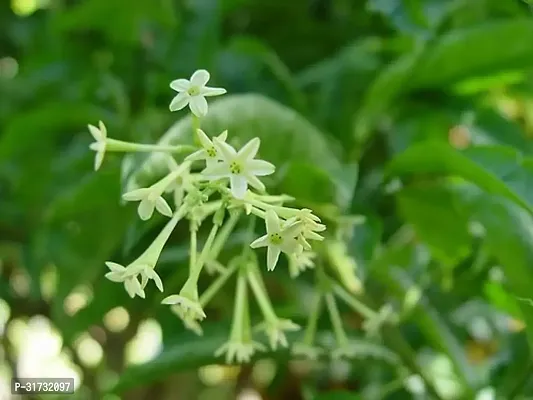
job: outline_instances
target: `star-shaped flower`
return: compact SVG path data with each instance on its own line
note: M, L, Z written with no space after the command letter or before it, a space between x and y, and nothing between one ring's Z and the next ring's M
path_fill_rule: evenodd
M281 226L279 216L272 210L267 210L265 214L265 221L267 234L257 239L249 245L253 248L264 247L268 247L267 252L267 269L270 271L275 268L281 252L288 254L298 254L303 249L295 238L300 234L301 225L300 221L290 223L290 224L285 223L283 227Z
M213 140L216 148L220 153L222 161L211 165L202 171L203 175L210 179L214 179L229 178L231 191L233 196L238 199L243 199L245 195L249 184L260 191L265 191L265 186L256 176L266 176L274 173L275 169L274 165L264 160L254 159L258 151L260 144L260 139L256 138L252 139L237 152L232 146L215 137Z
M232 341L231 339L215 351L215 356L218 357L225 353L226 355L226 363L231 364L235 360L239 363L246 363L250 362L251 358L256 351L266 351L266 347L262 344L251 340L236 340Z
M202 69L194 72L190 79L178 79L171 82L170 87L178 93L172 101L169 107L171 111L177 111L182 109L189 105L192 113L198 117L204 117L208 111L208 105L205 97L216 96L225 94L226 90L222 88L215 88L207 87L206 85L210 78L210 75L208 71Z
M172 210L166 201L162 196L161 190L156 187L152 187L148 188L142 188L131 191L127 193L123 194L122 198L127 201L140 201L138 208L138 214L141 219L145 221L151 218L155 209L164 216L171 217L172 215Z
M99 120L99 126L97 127L89 124L88 128L91 134L95 140L89 147L96 152L94 167L95 171L99 169L103 161L106 149L107 135L107 130L103 122Z
M288 342L286 337L284 331L296 331L300 330L300 326L296 324L290 320L286 319L281 319L276 317L272 319L264 321L254 328L257 330L262 330L268 337L270 346L272 350L276 350L279 344L283 347L288 347Z
M197 130L197 136L203 148L195 152L186 157L185 161L190 161L205 160L207 167L211 166L222 160L220 153L216 147L206 134L200 129ZM228 131L226 130L217 137L221 142L225 142L227 138Z
M110 270L105 276L108 279L113 282L123 282L128 295L133 298L137 295L142 298L145 298L144 290L149 279L153 279L159 291L163 292L163 285L161 280L157 273L147 264L140 263L138 264L134 263L126 267L113 262L106 262L106 264ZM139 282L138 278L139 274L141 277L141 282Z

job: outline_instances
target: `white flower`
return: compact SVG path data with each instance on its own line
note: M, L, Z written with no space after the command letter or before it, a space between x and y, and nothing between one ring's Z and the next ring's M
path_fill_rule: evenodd
M232 146L222 141L215 137L213 141L217 149L220 153L222 161L207 167L201 173L209 179L214 179L229 178L231 191L233 196L238 199L243 199L245 195L249 184L260 191L265 191L265 186L256 176L266 176L274 173L275 169L274 165L264 160L254 159L258 151L260 144L260 139L256 138L252 139L237 152Z
M163 285L161 280L157 273L148 264L140 263L133 263L126 267L113 262L106 262L106 264L110 270L105 276L108 280L115 282L123 282L126 290L130 297L133 298L137 295L142 298L145 298L144 288L150 279L153 279L158 289L163 293ZM139 274L141 277L141 282L137 279Z
M289 261L289 268L290 276L293 278L297 277L299 274L307 269L312 269L315 265L313 260L316 256L316 253L308 251L304 251L299 254L292 254L288 257Z
M222 160L220 153L216 147L206 134L199 128L196 133L199 140L203 148L187 156L185 160L187 161L206 160L206 166L208 167ZM226 130L217 137L221 142L225 142L227 138L228 131Z
M105 126L103 122L99 121L99 128L89 124L88 128L93 137L96 141L89 145L90 149L96 151L95 161L94 165L95 171L99 169L103 161L106 149L107 131Z
M170 306L171 311L181 319L186 329L193 331L196 335L201 336L203 335L203 330L197 320L191 317L191 315L186 313L183 308L179 305L175 305Z
M182 310L178 314L184 321L188 319L197 320L202 320L207 317L204 311L203 311L202 307L197 298L196 299L181 294L179 295L172 295L165 298L161 303L163 304L177 306Z
M143 220L147 220L151 218L155 209L164 216L171 217L172 215L172 210L166 201L161 195L161 191L152 186L153 187L137 189L124 194L123 199L127 201L140 201L138 208L138 215Z
M169 107L171 111L178 111L189 105L192 113L198 117L204 117L208 111L208 105L205 97L216 96L225 94L226 90L222 88L212 88L205 86L210 79L210 75L208 71L202 69L194 72L190 79L178 79L171 82L170 87L178 93L172 101Z
M288 342L286 337L284 331L298 331L301 327L290 320L286 319L280 319L276 317L271 320L266 320L259 324L255 329L264 331L269 339L269 343L272 349L273 350L277 350L278 343L283 347L288 347Z
M286 223L282 228L278 215L272 210L267 210L265 216L266 228L267 234L257 239L249 245L250 247L255 248L267 246L267 269L270 271L275 268L281 252L288 254L296 254L300 252L302 248L295 238L299 234L301 227L301 222L297 221L289 224Z
M232 364L234 359L239 363L246 363L250 362L252 355L257 351L266 351L266 347L260 343L249 340L250 341L244 341L238 340L234 341L230 340L222 345L222 346L215 351L215 356L218 357L225 353L226 353L226 364Z

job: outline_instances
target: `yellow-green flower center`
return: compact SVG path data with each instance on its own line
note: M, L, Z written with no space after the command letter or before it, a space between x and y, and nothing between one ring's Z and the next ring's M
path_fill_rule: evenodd
M197 86L191 86L187 91L190 96L196 96L200 94L200 88Z
M283 241L282 237L280 233L271 233L273 234L269 234L269 239L272 244L276 245L280 245L282 242Z
M206 149L207 155L212 158L215 158L217 156L217 152L214 146L210 147L211 148Z
M243 170L242 166L239 163L235 161L234 161L230 163L229 168L231 173L234 174L241 174Z

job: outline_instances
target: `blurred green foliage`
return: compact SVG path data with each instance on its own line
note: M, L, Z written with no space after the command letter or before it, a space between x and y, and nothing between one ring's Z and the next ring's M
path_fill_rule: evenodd
M280 165L280 178L269 185L294 196L326 218L354 212L367 218L346 244L370 303L392 302L405 311L400 325L383 331L383 345L401 358L403 367L362 355L346 365L322 364L293 366L284 352L269 355L277 362L274 377L262 387L248 365L223 382L213 398L233 398L242 387L255 386L265 399L415 399L403 381L411 375L424 375L429 398L472 399L483 389L492 388L501 399L532 398L533 294L533 161L533 24L531 4L518 0L188 0L123 1L119 0L14 0L0 2L0 296L11 309L6 327L18 319L44 315L52 321L83 373L84 385L77 398L114 399L105 393L111 388L125 399L194 399L207 390L194 371L217 362L212 353L226 338L232 301L231 289L222 294L211 314L217 316L200 339L185 331L180 321L166 309L150 301L133 300L104 277L106 260L126 262L148 245L163 220L140 225L133 209L120 203L121 184L140 183L156 174L149 164L139 173L137 159L121 165L120 158L108 154L102 170L94 174L86 124L103 119L114 138L150 143L161 139L173 141L190 128L190 120L169 112L170 81L204 67L210 71L213 81L236 96L214 101L206 125L209 132L227 128L242 142L255 135L262 138L264 157ZM154 360L133 367L125 364L125 347L146 318L154 318L162 328L163 351ZM276 293L276 306L294 320L305 320L301 305L313 281L305 278L297 285L287 279L283 267L268 276L269 290ZM173 282L184 280L188 239L177 230L162 258L161 275ZM86 366L75 351L78 336L87 331L105 351L97 365ZM118 305L128 309L129 325L116 333L103 323L104 316ZM70 310L65 304L78 292L91 294L81 309ZM18 365L8 335L2 337L8 368ZM342 314L356 336L359 329L358 319L346 309ZM419 301L406 307L415 292Z

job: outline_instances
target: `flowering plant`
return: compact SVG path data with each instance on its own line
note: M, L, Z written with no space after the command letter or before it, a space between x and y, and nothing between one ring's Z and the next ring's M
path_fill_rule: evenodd
M286 333L300 331L298 323L277 315L263 279L263 271L274 271L283 253L286 258L291 278L295 278L308 269L314 269L318 284L303 336L290 347L294 355L315 359L325 353L315 342L318 318L324 303L331 322L336 341L332 357L358 356L360 347L349 340L339 315L338 304L339 299L366 319L365 328L369 334L377 334L384 323L394 321L396 316L390 307L377 313L362 303L355 294L361 288L354 267L342 258L344 225L337 220L336 234L326 237L328 228L311 209L285 206L286 202L298 200L284 194L270 195L261 178L276 173L276 165L260 158L261 142L256 136L239 148L233 147L231 132L205 132L200 125L210 110L205 97L224 95L226 89L206 87L211 75L205 70L198 70L188 79L176 79L169 86L179 92L170 103L170 111L179 111L189 106L193 122L193 133L196 145L141 144L110 139L103 121L96 126L88 125L95 142L89 147L96 152L95 169L100 169L106 152L150 152L162 154L167 160L168 170L164 177L148 187L137 188L122 195L126 202L138 202L137 212L140 219L147 222L156 212L170 219L151 245L136 259L125 267L110 261L106 263L110 271L105 275L110 281L122 283L130 297L146 297L145 289L151 279L162 293L166 286L155 270L161 253L176 226L182 221L188 221L190 237L188 277L179 292L167 295L160 303L168 306L188 329L202 336L202 321L209 317L205 307L232 276L236 277L233 316L228 341L215 352L218 357L224 355L227 362L249 362L254 353L268 351L255 332L263 332L271 350L290 346ZM250 240L240 253L224 266L218 258L235 227L243 218L248 220L248 236ZM198 284L201 274L214 264L218 275L204 293L199 293ZM252 298L257 302L263 320L252 330L249 305ZM199 249L198 229L210 222L211 227L203 246ZM324 269L325 259L335 268L337 278L332 277ZM263 221L263 234L254 238L257 219ZM266 260L256 254L266 247ZM171 193L172 202L165 198ZM174 155L181 156L179 164Z

